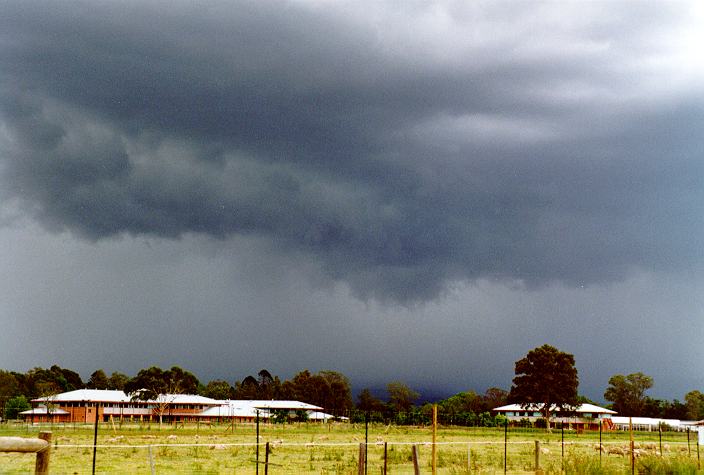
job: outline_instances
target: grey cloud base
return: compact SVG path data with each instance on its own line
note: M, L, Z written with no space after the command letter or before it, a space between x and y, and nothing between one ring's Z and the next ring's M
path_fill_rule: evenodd
M637 268L657 271L702 270L704 223L704 102L701 88L683 88L667 58L678 51L677 40L653 45L646 38L673 35L689 20L675 5L637 5L639 21L619 5L598 14L587 5L539 6L540 12L526 11L525 5L480 8L440 2L428 6L368 4L368 11L345 4L322 6L301 2L212 2L205 8L147 2L85 5L30 2L6 2L0 20L0 169L4 198L18 199L31 214L53 230L69 230L93 241L124 234L176 238L193 232L224 240L233 235L261 236L285 252L302 253L363 298L407 302L435 299L451 282L496 278L537 286L556 281L577 285L615 281ZM648 58L663 58L656 69Z

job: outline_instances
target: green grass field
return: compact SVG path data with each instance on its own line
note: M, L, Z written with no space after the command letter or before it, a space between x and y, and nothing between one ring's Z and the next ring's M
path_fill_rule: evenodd
M170 473L229 474L253 474L256 470L256 427L252 424L171 426L126 424L122 426L105 423L99 427L96 473L166 474ZM265 443L270 442L269 474L356 474L360 445L365 439L365 425L343 423L311 424L260 425L259 473L264 474ZM540 467L544 473L596 474L601 473L631 473L630 456L598 452L599 433L565 431L565 445L559 430L548 433L543 430L509 429L506 459L508 473L533 473L535 465L535 440L540 442ZM437 435L437 465L439 474L504 473L504 428L439 427ZM387 446L386 465L390 474L413 474L412 447L416 446L421 473L432 473L432 429L428 427L393 426L369 424L367 454L368 474L380 474L384 464L384 442ZM0 436L36 437L40 430L52 430L51 472L59 474L91 474L93 457L93 426L53 426L1 425ZM634 433L639 455L636 462L636 473L702 473L698 468L698 447L693 433L688 446L687 433L663 433L663 457L659 456L660 441L657 433ZM0 474L33 473L35 454L0 453ZM614 453L629 446L629 434L623 432L610 432L603 435L604 446Z

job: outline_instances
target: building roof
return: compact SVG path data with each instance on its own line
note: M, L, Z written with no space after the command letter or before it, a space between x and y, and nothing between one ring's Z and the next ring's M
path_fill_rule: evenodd
M626 425L630 423L634 425L657 426L663 424L673 427L683 427L697 425L696 421L684 421L677 419L666 419L660 418L640 417L617 416L611 418L614 424Z
M198 414L207 417L256 417L258 411L261 418L268 418L271 411L280 410L296 411L300 410L309 411L322 411L321 407L299 401L287 400L217 400L198 395L180 394L168 394L160 396L159 400L141 401L145 403L165 403L183 405L183 404L209 406ZM38 403L46 402L59 403L71 402L112 403L133 403L131 396L119 390L80 389L32 400Z
M543 404L541 403L539 404L532 404L525 407L521 406L521 404L512 404L494 408L493 411L502 412L538 411L542 410ZM616 414L616 412L602 407L587 403L580 405L573 409L575 413L593 413ZM552 410L557 411L558 409L556 405L553 405Z
M318 411L313 411L308 414L308 418L311 420L318 421L318 420L327 421L333 419L337 419L346 421L350 418L342 416L336 417L330 414Z
M296 410L313 411L319 411L323 408L303 402L288 400L219 400L219 406L209 408L198 414L207 417L239 417L256 418L258 413L260 418L268 418L271 411L279 410L298 411Z
M199 416L210 417L230 417L253 418L257 418L257 409L251 406L246 405L234 404L240 401L228 401L232 404L223 404L206 409L198 414ZM268 419L269 415L263 411L260 411L259 417Z
M120 390L79 389L72 391L57 394L33 399L33 402L43 402L47 401L58 402L82 402L82 401L110 403L123 402L130 402L130 397Z
M210 405L215 406L219 405L219 401L214 399L198 395L182 394L172 394L168 395L169 401L175 404L193 404Z
M80 389L54 395L33 399L32 402L83 402L106 403L128 403L132 402L131 396L120 390ZM215 406L219 404L217 400L198 395L180 394L166 394L159 402L167 401L174 404L187 404L210 405ZM158 401L143 401L148 403Z
M318 411L324 408L295 400L237 400L235 401L230 401L245 406L249 406L256 409L279 410L305 410ZM219 401L223 403L228 401Z

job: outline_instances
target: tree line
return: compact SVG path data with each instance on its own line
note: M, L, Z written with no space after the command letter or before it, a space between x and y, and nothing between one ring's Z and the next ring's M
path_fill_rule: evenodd
M232 383L222 379L214 379L204 384L192 373L177 366L165 369L154 366L140 370L134 377L115 371L109 375L102 369L95 370L85 382L76 371L54 365L49 368L33 368L24 373L0 370L0 414L6 419L15 419L18 413L29 408L32 399L83 388L122 390L144 400L156 400L159 395L180 393L197 394L219 400L229 399L296 400L319 406L335 417L345 416L354 421L369 420L408 424L427 423L431 418L432 404L418 405L420 394L401 381L392 381L386 385L385 394L378 395L368 388L363 389L353 398L350 380L340 372L328 370L313 373L306 369L283 381L265 369ZM492 415L492 409L510 402L526 405L544 402L543 417L549 425L551 406L569 408L591 400L578 394L578 375L573 356L549 345L544 345L532 350L515 364L515 377L510 391L494 387L481 394L468 390L436 402L441 423L483 426L502 424L501 416ZM641 372L627 375L613 375L603 397L612 403L606 406L622 415L689 420L704 420L704 394L697 390L689 391L682 402L650 398L645 392L653 386L653 379Z
M581 403L592 402L588 398L578 395L578 375L573 355L546 344L532 350L515 364L515 378L508 398L510 402L520 404L525 408L540 403L543 416L549 429L551 412L554 406L567 412ZM704 394L697 390L686 393L684 403L677 400L670 401L651 398L644 393L654 385L653 378L639 372L626 375L618 374L610 377L603 399L613 402L607 406L615 411L621 416L647 417L668 419L695 420L704 419Z

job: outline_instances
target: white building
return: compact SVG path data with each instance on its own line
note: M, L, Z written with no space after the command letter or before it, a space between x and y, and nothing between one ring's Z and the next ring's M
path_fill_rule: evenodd
M602 407L591 404L582 404L566 412L562 411L559 407L555 406L552 409L551 424L564 424L569 427L580 429L587 429L598 430L601 423L603 428L612 429L612 418L617 412ZM534 424L539 419L543 418L541 411L543 404L533 404L525 406L518 404L511 404L492 409L495 412L504 415L511 422L517 422L523 420L527 420Z

